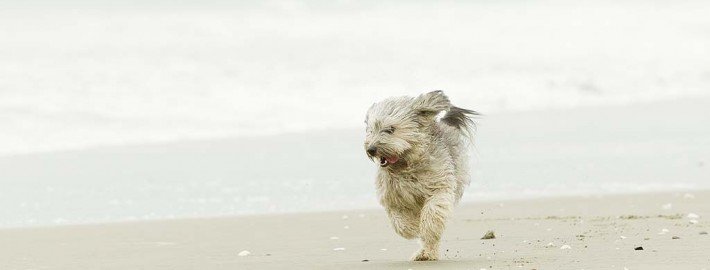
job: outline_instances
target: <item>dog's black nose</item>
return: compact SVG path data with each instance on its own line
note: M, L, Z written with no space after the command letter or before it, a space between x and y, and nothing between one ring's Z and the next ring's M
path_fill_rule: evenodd
M369 154L367 155L374 156L376 153L377 148L373 146L374 147L370 147L365 151Z

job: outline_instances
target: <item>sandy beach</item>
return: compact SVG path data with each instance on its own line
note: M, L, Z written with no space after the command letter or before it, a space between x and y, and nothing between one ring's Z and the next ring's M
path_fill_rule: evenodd
M0 270L13 269L464 269L619 269L710 269L710 61L710 1L323 1L301 0L248 1L80 0L0 0ZM480 112L469 164L457 164L454 168L470 167L471 181L444 235L440 262L409 262L419 244L396 236L378 202L373 180L380 167L367 159L363 143L368 133L362 120L371 104L389 97L418 95L442 89L454 106ZM417 115L391 112L406 123L415 118L419 129L399 129L390 136L406 138L439 138ZM396 158L421 166L402 149ZM432 110L453 110L448 104L441 104ZM415 147L433 144L402 140ZM491 230L496 239L480 239Z
M443 260L436 262L410 262L406 259L417 249L417 242L401 239L393 233L382 210L345 211L303 214L272 215L231 218L196 219L0 230L0 269L405 269L680 269L707 269L710 265L710 227L705 219L710 213L710 191L687 192L556 198L465 204L458 207L455 217L449 224L442 247ZM496 239L486 240L479 239L489 230L495 231ZM250 253L245 256L238 256L244 250Z

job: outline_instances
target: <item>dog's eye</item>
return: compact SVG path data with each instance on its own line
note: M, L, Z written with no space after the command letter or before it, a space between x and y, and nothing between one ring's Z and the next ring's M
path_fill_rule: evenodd
M392 134L394 132L395 128L394 127L390 127L384 130L384 132L388 134Z

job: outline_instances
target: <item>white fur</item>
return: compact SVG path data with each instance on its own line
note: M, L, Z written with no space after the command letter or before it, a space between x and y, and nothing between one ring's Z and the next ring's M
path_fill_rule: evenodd
M469 140L473 123L469 117L477 113L452 106L448 98L440 90L415 97L400 97L390 98L374 104L369 110L366 117L367 131L364 149L377 149L367 155L378 162L383 157L397 157L399 161L380 168L377 174L376 186L380 202L385 209L397 234L407 239L420 239L421 249L413 255L413 260L422 261L438 259L440 241L446 222L454 207L461 197L465 187L469 184L468 155ZM436 117L443 111L448 112L441 117Z

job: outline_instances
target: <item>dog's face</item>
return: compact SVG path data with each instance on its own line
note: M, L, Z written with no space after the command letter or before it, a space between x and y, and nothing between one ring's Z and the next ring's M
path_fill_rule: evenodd
M448 98L440 91L434 91L415 98L409 97L402 97L390 98L374 104L368 111L366 117L366 136L364 145L367 156L375 161L383 168L391 165L405 163L412 149L419 146L429 138L428 127L435 122L436 114L451 107Z

